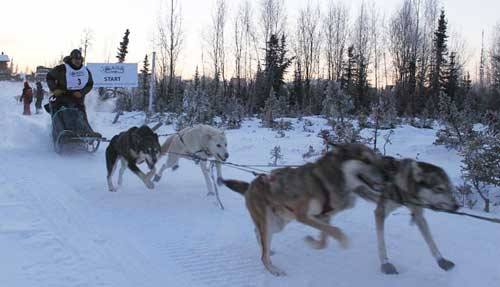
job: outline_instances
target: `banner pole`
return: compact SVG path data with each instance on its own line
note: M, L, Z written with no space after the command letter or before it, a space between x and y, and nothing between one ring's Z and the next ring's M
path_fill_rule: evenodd
M155 87L156 82L155 69L156 63L155 65L156 59L156 52L153 52L152 55L152 67L150 81L149 94L148 111L151 115L153 112L153 102Z

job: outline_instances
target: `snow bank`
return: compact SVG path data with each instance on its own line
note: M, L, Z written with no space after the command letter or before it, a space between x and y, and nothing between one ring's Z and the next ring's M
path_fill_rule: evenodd
M118 286L123 287L186 286L285 286L289 287L320 286L421 287L497 286L500 279L499 248L500 228L493 224L445 214L425 212L435 239L443 255L457 264L451 272L444 272L437 266L416 227L411 225L409 212L402 208L388 217L386 231L389 256L400 272L398 276L384 276L379 270L372 204L359 200L354 208L338 215L331 221L344 230L351 240L351 248L342 251L334 241L323 251L312 250L303 241L304 236L318 232L295 222L273 238L273 263L288 272L288 276L277 278L269 274L262 265L253 225L241 196L220 186L219 191L226 210L218 209L215 198L206 196L207 190L198 165L182 159L176 172L168 170L152 192L147 190L139 179L129 171L125 171L123 188L115 193L107 192L104 143L95 154L56 155L50 145L49 115L22 116L22 105L13 99L22 89L21 83L0 83L0 216L0 268L3 272L0 278L0 286L18 287L31 286ZM321 152L322 144L316 133L327 125L321 118L307 118L315 124L304 132L303 123L292 119L295 129L280 137L272 130L261 128L258 120L245 121L240 130L226 130L231 162L246 164L266 164L270 162L270 150L279 144L284 155L281 165L303 163L302 155L310 146ZM432 144L435 131L404 126L396 130L388 150L391 155L418 158L444 167L455 181L459 176L460 159L456 153ZM111 124L115 114L101 110L95 103L95 94L87 97L90 121L95 130L108 137L144 122L144 113L125 113L116 125ZM223 173L226 178L252 179L253 175L224 166ZM159 133L172 133L174 126L163 126Z

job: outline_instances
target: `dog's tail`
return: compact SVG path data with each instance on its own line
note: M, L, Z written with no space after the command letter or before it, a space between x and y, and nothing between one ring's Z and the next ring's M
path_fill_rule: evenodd
M230 189L242 195L244 195L246 191L247 191L250 185L248 182L241 181L237 180L228 180L222 179L223 184L227 186Z
M118 158L118 154L114 148L115 142L117 141L118 137L119 136L114 136L111 140L107 148L105 153L106 155L106 160L107 174L108 178L112 174Z
M167 154L170 149L170 148L173 143L175 137L179 135L175 134L172 134L174 135L170 135L161 146L161 154L162 156L166 154Z

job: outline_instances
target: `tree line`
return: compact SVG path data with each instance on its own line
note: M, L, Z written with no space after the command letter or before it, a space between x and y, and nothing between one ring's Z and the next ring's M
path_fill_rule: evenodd
M331 0L323 8L309 1L299 10L296 19L288 19L284 0L241 1L235 11L229 11L227 0L215 0L209 24L201 37L201 60L192 79L184 80L177 73L177 65L182 54L185 35L180 0L169 0L157 24L156 50L158 55L154 102L155 112L175 116L179 128L197 123L213 124L216 118L229 128L237 128L244 117L258 115L264 126L283 129L287 126L276 118L321 115L327 117L332 124L332 133L340 140L359 140L359 128L370 127L375 129L374 144L377 149L377 133L379 129L392 129L402 121L420 128L431 128L437 119L441 128L437 134L436 143L458 150L464 157L464 184L460 194L463 203L474 201L470 195L479 195L485 203L485 211L490 209L490 195L484 193L484 186L498 186L500 137L498 131L500 104L500 23L495 27L487 45L482 42L477 77L473 80L467 64L467 52L460 37L451 35L445 8L436 0L402 0L393 14L385 17L373 3L362 2L354 18L344 4ZM139 89L124 92L118 102L118 110L146 110L148 106L151 70L147 54L143 62ZM129 35L128 29L121 43L117 59L124 59ZM474 128L473 123L483 123L483 129ZM357 119L358 127L353 126L351 119Z
M498 111L500 107L499 87L500 83L500 25L494 28L490 47L482 46L478 79L473 80L467 68L466 51L460 37L450 36L446 13L436 0L402 0L397 10L385 18L374 4L362 3L353 19L350 11L343 3L330 1L323 7L307 2L298 12L297 19L288 19L284 0L262 0L256 4L250 1L242 1L235 11L228 11L227 0L215 0L210 23L201 37L202 59L191 79L185 81L177 73L177 65L181 56L185 36L180 1L168 0L164 13L158 20L156 48L158 53L155 111L181 113L185 104L185 98L193 98L185 93L193 93L196 77L201 81L200 88L206 96L214 115L223 115L227 102L237 102L244 116L262 114L269 98L275 97L281 109L274 114L292 116L321 114L333 81L354 105L347 115L372 114L374 106L382 101L394 103L398 117L438 119L440 97L446 96L456 105L458 110L471 109L482 115L488 110ZM145 109L146 100L138 100L136 105L126 109ZM145 59L148 66L143 66L144 78L150 72L149 59Z

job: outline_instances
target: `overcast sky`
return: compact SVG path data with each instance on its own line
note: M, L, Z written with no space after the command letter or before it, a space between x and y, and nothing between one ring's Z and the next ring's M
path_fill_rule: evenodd
M11 56L22 71L40 65L51 64L62 55L68 54L72 48L79 47L83 29L90 28L94 33L94 42L87 57L89 62L103 62L109 59L113 62L116 50L126 28L131 29L128 62L141 62L145 55L153 50L152 42L160 7L161 0L84 0L79 1L67 0L1 0L0 5L0 50ZM500 21L500 0L440 0L446 11L450 30L458 32L466 41L470 56L469 67L473 76L481 41L481 31L485 30L486 37L490 36L492 27ZM185 38L184 45L178 66L179 72L188 77L193 73L195 67L201 60L201 33L209 23L214 0L181 0ZM293 30L296 15L299 8L306 5L306 0L285 0L289 30ZM390 16L403 0L373 0L383 14ZM230 10L228 27L232 27L231 23L239 0L226 0ZM353 19L362 0L344 1L350 9ZM310 0L325 7L328 0ZM251 1L255 9L260 0Z

